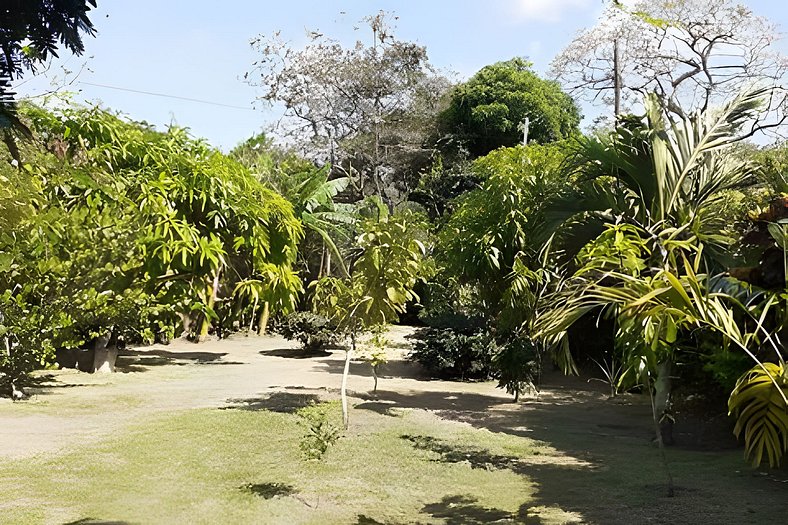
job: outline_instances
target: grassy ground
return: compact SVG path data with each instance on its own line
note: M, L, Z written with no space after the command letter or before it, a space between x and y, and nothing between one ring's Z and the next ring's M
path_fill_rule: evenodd
M393 354L377 395L364 394L372 385L367 364L354 364L349 386L354 393L350 430L318 461L304 461L299 445L307 429L294 410L320 398L335 399L344 357L342 352L308 359L287 349L279 338L241 338L195 346L184 343L150 350L126 367L128 372L105 377L62 371L54 373L50 385L22 404L0 399L0 524L148 523L383 524L580 523L609 524L751 524L784 523L788 510L788 471L751 470L739 449L722 447L705 430L686 435L677 426L677 446L667 451L676 486L676 497L666 497L665 472L654 442L648 401L632 394L611 400L584 380L548 376L540 397L515 404L491 383L427 382Z
M362 410L355 411L352 429L330 449L321 461L304 461L299 443L306 430L297 414L243 409L203 409L165 416L97 445L78 448L63 455L8 462L0 467L0 523L71 523L89 520L130 523L482 523L498 520L524 520L527 513L535 517L540 513L545 523L562 523L574 517L555 508L530 508L536 488L521 472L531 459L556 454L551 448L529 439L491 432L440 420L426 412L405 410L393 417Z

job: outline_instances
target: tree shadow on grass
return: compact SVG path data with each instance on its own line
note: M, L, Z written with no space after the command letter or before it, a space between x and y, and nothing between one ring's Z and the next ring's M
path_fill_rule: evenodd
M389 525L388 523L379 521L375 519L363 514L359 514L355 523L355 525Z
M700 524L723 523L771 523L788 512L788 501L785 497L785 484L749 470L737 451L704 451L668 449L668 458L677 488L675 498L666 497L665 474L657 447L653 442L653 425L648 401L639 396L624 396L611 400L601 393L567 384L544 386L538 400L531 399L515 404L494 396L472 393L423 391L405 393L380 390L375 399L357 406L385 414L397 406L430 410L440 417L469 424L476 428L537 440L556 450L531 457L513 458L491 454L486 450L460 446L426 436L404 436L415 448L439 454L437 461L452 463L466 462L473 468L505 468L528 478L535 486L535 494L521 513L528 512L528 524L536 520L617 524L643 523ZM464 502L458 501L453 508L463 508ZM768 506L757 503L766 500L772 502ZM463 523L461 515L453 522ZM465 522L474 523L472 515Z
M472 469L493 470L509 470L521 475L528 475L528 468L515 456L506 456L493 454L488 450L483 448L453 445L445 441L430 436L410 435L403 435L399 438L410 442L415 449L437 453L440 457L436 461L446 463L467 463Z
M443 519L446 525L477 525L493 523L516 522L524 523L516 515L500 509L485 507L477 504L477 499L469 495L444 496L439 502L428 504L422 508L422 512L428 514L432 517Z
M86 383L65 383L58 381L58 377L52 374L44 374L31 377L25 384L25 391L30 390L30 394L39 394L46 390L82 387L96 386L96 384Z
M283 413L292 413L311 404L319 402L320 398L317 394L309 393L274 392L269 395L254 398L234 399L228 399L229 406L219 408L223 410L232 409L251 411L257 411L264 410Z
M95 520L92 518L85 518L75 521L70 521L67 523L62 524L64 525L132 525L131 522L125 521L115 521Z
M295 487L282 483L260 483L254 484L250 483L240 487L240 489L254 494L265 499L270 499L292 495L296 493Z

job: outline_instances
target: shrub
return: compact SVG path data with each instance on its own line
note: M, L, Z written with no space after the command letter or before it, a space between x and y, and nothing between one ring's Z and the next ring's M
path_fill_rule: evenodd
M280 329L283 337L288 340L297 340L301 343L304 350L308 352L318 351L327 345L332 344L337 342L337 331L336 327L327 317L309 312L298 312L293 314L286 316Z
M484 380L491 378L491 362L498 349L493 337L490 333L484 330L475 330L468 333L453 329L424 328L415 332L410 338L415 340L414 348L409 357L424 366L431 375L444 379L469 379Z
M514 402L518 401L520 393L529 390L535 390L540 377L541 367L540 347L530 337L518 336L508 341L502 345L500 351L493 357L492 366L494 373L498 380L498 387L506 389L507 393L515 395Z
M47 364L54 357L53 334L57 332L59 321L68 321L64 316L55 315L51 308L27 304L21 296L15 296L9 291L0 294L0 396L9 395L13 396L22 389L28 381L30 372Z
M297 413L308 432L302 438L299 445L305 459L321 459L329 447L335 443L341 436L341 428L337 422L331 419L338 419L333 415L337 412L336 402L318 403L313 403L301 409Z

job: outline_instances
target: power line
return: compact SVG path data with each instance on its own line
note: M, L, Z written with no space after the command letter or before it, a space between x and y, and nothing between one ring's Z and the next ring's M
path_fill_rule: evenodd
M254 111L254 108L233 105L210 101L186 97L146 91L120 87L93 83L82 81L77 81L80 84L116 90L159 97L175 99L192 102L210 105L230 108L234 109Z

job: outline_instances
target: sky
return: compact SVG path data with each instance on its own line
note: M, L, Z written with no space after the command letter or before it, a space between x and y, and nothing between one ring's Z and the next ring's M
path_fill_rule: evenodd
M371 32L360 20L383 9L397 15L395 37L425 45L432 65L456 73L456 80L465 80L486 65L521 55L532 61L537 72L545 74L553 57L581 30L594 25L602 11L602 0L353 0L290 0L284 1L238 0L213 1L201 0L100 0L90 17L99 32L95 38L85 37L86 53L79 58L65 52L36 75L27 73L15 86L20 96L38 99L54 90L74 92L75 99L100 104L162 128L172 123L189 128L193 134L226 151L265 128L279 116L282 110L254 103L257 89L242 82L244 73L251 70L257 57L249 44L252 38L281 31L281 37L298 47L306 43L306 30L316 30L349 45L358 40L371 41ZM782 31L788 29L788 9L781 0L750 0L743 2L755 12L779 24ZM585 105L582 111L588 116L597 115L599 110ZM788 55L788 45L784 40L778 45ZM208 104L172 97L180 97L212 103ZM168 95L163 97L138 92Z

